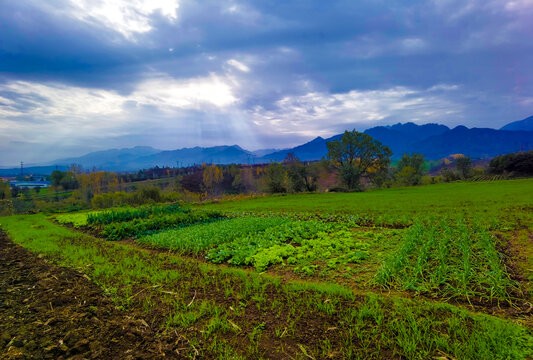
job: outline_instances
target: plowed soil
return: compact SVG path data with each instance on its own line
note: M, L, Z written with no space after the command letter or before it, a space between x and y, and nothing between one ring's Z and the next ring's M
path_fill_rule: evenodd
M156 333L142 318L142 314L118 310L111 300L104 295L98 286L73 269L53 265L10 241L4 233L0 231L0 359L142 359L179 358L176 340Z

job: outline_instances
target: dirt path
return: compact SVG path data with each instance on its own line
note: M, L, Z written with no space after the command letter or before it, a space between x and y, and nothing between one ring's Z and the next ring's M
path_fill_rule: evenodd
M156 334L143 319L134 313L119 311L110 300L102 294L100 288L75 270L56 266L49 263L12 242L0 230L0 359L131 359L180 358L175 351L175 340Z

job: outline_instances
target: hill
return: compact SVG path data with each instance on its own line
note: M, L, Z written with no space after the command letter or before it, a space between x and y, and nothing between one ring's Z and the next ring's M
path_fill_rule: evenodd
M528 118L510 123L502 127L500 130L519 131L533 131L533 116L528 117Z

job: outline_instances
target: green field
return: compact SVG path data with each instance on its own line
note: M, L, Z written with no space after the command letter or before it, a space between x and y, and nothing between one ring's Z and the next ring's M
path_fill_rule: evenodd
M467 183L447 183L424 186L369 191L361 193L344 193L304 194L273 196L247 200L209 204L204 207L220 210L245 212L249 211L294 212L315 212L378 216L382 215L413 218L426 214L448 214L458 211L479 214L497 215L502 210L513 208L531 207L533 203L533 182L530 178L522 180L506 180L490 182Z
M266 359L271 358L316 359L339 358L388 359L524 359L533 356L532 317L533 242L533 180L502 181L443 184L355 193L298 194L186 206L172 205L116 209L94 213L74 213L49 217L39 214L0 218L0 225L13 241L62 265L75 268L86 274L106 292L126 314L133 309L142 309L162 336L175 332L189 340L189 357Z

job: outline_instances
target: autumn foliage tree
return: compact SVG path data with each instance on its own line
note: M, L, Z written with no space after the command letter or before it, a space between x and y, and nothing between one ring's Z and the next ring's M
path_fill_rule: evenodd
M10 197L12 196L10 183L7 181L4 182L1 178L0 181L0 200L12 198Z
M213 164L209 165L204 163L202 167L203 167L203 175L202 177L203 181L203 185L206 191L211 194L215 193L217 189L217 185L221 183L224 177L222 170L217 166Z

